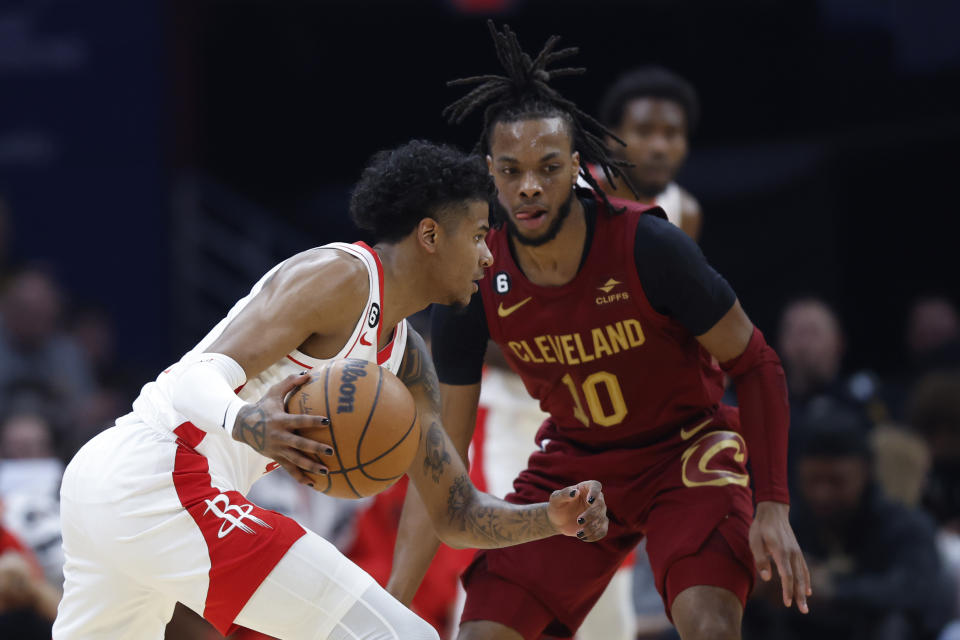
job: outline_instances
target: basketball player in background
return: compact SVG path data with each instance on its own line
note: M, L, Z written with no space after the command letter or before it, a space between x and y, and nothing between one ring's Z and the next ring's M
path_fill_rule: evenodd
M699 240L703 216L698 200L674 181L687 156L690 136L695 129L699 118L699 101L695 90L690 83L669 70L656 66L647 66L625 73L608 89L600 103L599 119L626 147L609 135L605 140L612 156L632 164L622 168L632 185L633 190L621 179L608 180L605 176L600 176L600 185L609 195L642 203L658 205L666 212L667 218L695 241Z
M56 640L99 638L160 639L177 600L201 614L226 636L237 624L279 638L436 640L437 634L319 536L286 517L251 504L243 495L258 478L280 465L300 482L311 483L307 472L323 475L336 452L332 446L298 436L296 429L329 426L328 417L288 414L283 407L285 395L310 379L306 371L334 359L350 357L377 363L398 375L414 397L424 433L408 475L426 503L438 535L454 546L494 547L525 542L560 533L592 541L604 537L607 524L599 483L587 481L557 492L544 503L521 506L502 502L476 490L441 425L437 378L422 339L403 319L433 302L466 305L491 259L485 243L491 182L482 162L451 149L415 140L395 150L375 155L353 193L349 212L357 225L376 236L377 245L335 243L298 254L271 269L196 347L144 388L129 414L85 445L66 469L61 492L66 588L52 634Z
M593 163L611 180L618 168L603 146L603 136L613 135L552 88L551 80L583 70L549 68L577 50L554 51L555 36L537 56L525 54L510 29L499 32L490 25L503 73L455 81L476 86L445 111L455 123L477 110L485 115L479 145L498 189L497 224L486 239L494 259L491 274L463 312L436 305L432 325L433 353L441 383L444 423L462 456L475 424L484 351L489 337L499 344L510 365L549 416L537 435L537 447L506 500L520 504L536 502L585 468L603 479L610 510L610 534L595 545L571 545L556 537L515 548L480 551L463 577L467 595L459 640L515 640L574 633L628 553L644 538L664 606L684 640L739 640L742 611L757 568L765 581L780 573L783 603L806 612L811 580L788 519L786 464L788 413L785 381L779 359L747 316L728 283L710 267L694 242L664 219L661 209L606 196L581 163ZM390 591L406 602L411 597L436 545L424 507L409 493L401 523ZM740 411L722 404L722 376L711 355L736 382ZM577 188L579 178L592 188Z

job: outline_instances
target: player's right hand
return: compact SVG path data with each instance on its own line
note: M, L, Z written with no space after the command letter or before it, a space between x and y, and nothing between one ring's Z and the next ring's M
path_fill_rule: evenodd
M288 377L270 388L258 403L244 406L238 413L232 434L234 439L245 443L263 455L273 459L300 483L313 486L312 480L303 471L326 476L328 470L321 460L334 456L334 448L330 445L297 435L296 430L311 428L329 428L329 417L291 414L285 410L284 401L289 393L310 379L306 371Z
M602 539L607 534L608 520L601 482L591 480L582 482L577 485L554 491L550 498L548 508L548 517L556 529L564 535L574 536L583 541L592 542Z

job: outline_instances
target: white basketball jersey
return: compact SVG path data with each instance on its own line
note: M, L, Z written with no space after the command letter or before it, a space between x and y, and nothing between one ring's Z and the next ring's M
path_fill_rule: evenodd
M674 182L670 182L664 191L657 196L655 200L655 204L661 207L665 212L669 221L675 225L680 226L682 215L682 211L683 197L681 188Z
M237 392L240 397L250 402L259 401L270 387L292 374L320 367L327 362L348 357L363 359L380 365L397 374L404 355L407 333L406 320L401 321L396 327L392 341L380 351L377 347L381 331L383 270L377 254L364 243L331 243L320 248L340 250L364 262L368 272L369 288L366 305L349 339L334 357L326 360L313 358L297 350L292 351L255 377L248 380ZM257 282L249 294L237 302L227 315L179 362L163 372L156 381L146 384L133 404L133 415L156 430L172 431L189 420L174 409L170 398L178 367L183 367L191 354L204 352L260 291L273 274L287 261L274 267ZM277 466L274 461L261 455L245 444L233 440L226 431L216 430L205 436L195 449L209 459L211 476L226 486L245 493L257 479Z

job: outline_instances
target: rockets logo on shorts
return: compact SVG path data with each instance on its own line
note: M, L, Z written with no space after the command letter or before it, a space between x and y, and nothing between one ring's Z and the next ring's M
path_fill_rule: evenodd
M221 493L211 500L205 500L207 508L203 515L211 512L216 516L225 520L218 532L218 538L221 539L237 528L249 534L256 534L255 530L245 524L244 520L268 529L273 529L271 525L257 517L249 514L255 506L253 504L231 505L226 494Z

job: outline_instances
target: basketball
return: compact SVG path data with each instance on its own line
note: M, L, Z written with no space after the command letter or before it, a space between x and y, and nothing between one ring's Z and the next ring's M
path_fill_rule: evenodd
M312 375L309 381L292 392L287 399L287 409L290 413L326 416L331 420L328 428L300 429L297 434L334 446L335 460L323 461L329 469L329 476L309 473L316 489L333 497L355 499L376 494L393 485L409 469L418 449L421 433L414 400L404 384L391 372L369 361L349 358L331 362Z

